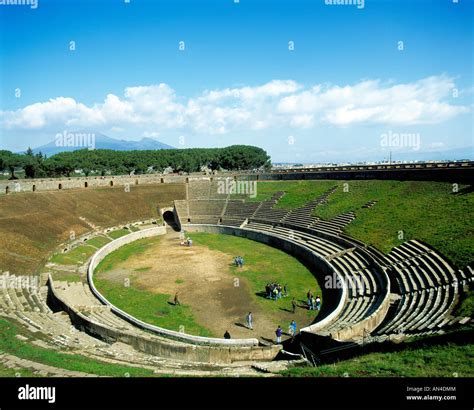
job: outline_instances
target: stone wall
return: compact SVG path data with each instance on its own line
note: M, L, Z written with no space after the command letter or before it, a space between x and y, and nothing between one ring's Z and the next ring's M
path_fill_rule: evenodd
M275 181L282 180L389 180L412 181L433 181L448 182L470 184L474 178L474 168L470 167L453 169L449 168L427 169L414 169L370 170L367 166L365 170L331 171L305 171L279 172L256 174L239 177L243 179L266 181L265 180Z
M0 182L0 195L23 192L49 191L75 189L116 187L131 188L137 185L143 185L167 183L185 183L187 178L183 176L167 175L162 175L152 174L154 175L120 176L88 177L54 178L46 179L24 179L12 181L6 180Z

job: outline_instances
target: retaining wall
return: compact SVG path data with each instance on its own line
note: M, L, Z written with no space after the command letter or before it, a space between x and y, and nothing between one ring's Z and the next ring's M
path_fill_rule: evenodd
M113 328L104 324L96 322L62 300L55 291L53 279L49 275L48 286L48 304L55 310L61 310L67 312L74 326L80 330L109 343L120 342L133 346L137 350L149 354L170 359L206 363L228 364L241 361L272 361L280 351L282 346L257 347L253 346L203 346L187 343L177 342L152 335L140 334Z
M128 187L132 188L137 185L144 185L168 183L185 183L187 178L183 176L151 175L143 175L131 176L127 175L125 176L83 177L32 179L23 179L11 181L7 180L0 181L0 195L11 193L43 191L49 191L75 189L99 188L114 187Z

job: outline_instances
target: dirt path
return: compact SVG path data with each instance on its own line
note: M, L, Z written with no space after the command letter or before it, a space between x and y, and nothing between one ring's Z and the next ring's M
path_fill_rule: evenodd
M141 289L157 293L174 295L178 291L181 303L191 306L197 322L210 330L218 337L222 337L227 329L233 338L245 338L252 337L275 340L274 331L279 324L286 333L290 321L294 318L299 326L309 324L306 310L298 308L296 314L284 311L276 313L264 311L252 296L247 280L243 278L236 279L229 269L232 263L232 256L203 246L195 245L190 248L179 245L179 233L169 231L157 244L141 254L130 257L126 262L121 263L117 269L102 274L104 279L123 282L124 278L133 276L135 285ZM249 330L244 326L246 314L250 311L254 314L254 330ZM291 301L287 300L290 308Z

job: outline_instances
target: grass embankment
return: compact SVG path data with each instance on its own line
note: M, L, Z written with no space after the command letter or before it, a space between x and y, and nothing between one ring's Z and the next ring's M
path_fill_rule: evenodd
M462 298L459 303L454 313L455 316L466 317L474 317L474 290L470 290L462 296Z
M98 248L100 248L104 246L111 241L110 239L104 236L100 235L98 235L88 240L87 243L89 245Z
M412 347L408 341L409 346L402 350L393 352L376 352L353 358L336 363L314 367L296 368L283 371L282 375L290 377L474 377L474 369L472 365L474 358L474 344L461 345L450 343L441 345L423 346Z
M438 250L460 269L473 262L472 257L474 250L474 220L471 216L474 208L474 193L468 191L468 186L460 185L458 193L453 192L453 185L449 183L410 181L377 181L312 181L276 182L258 182L258 198L264 199L271 196L274 192L282 190L288 192L277 205L282 208L291 209L298 206L319 195L334 185L338 186L338 190L329 197L328 203L317 207L314 214L324 219L329 219L344 212L355 211L357 218L345 228L348 234L376 247L385 252L407 240L415 238L426 242ZM373 208L365 209L360 208L370 200L378 201ZM399 233L403 231L403 238L399 239Z
M77 265L85 263L97 250L97 248L86 244L82 244L64 253L59 253L55 254L51 257L50 262L55 263L61 265Z
M31 335L23 328L4 319L0 318L0 333L2 336L0 339L0 351L25 359L51 366L63 369L84 372L104 376L124 377L128 375L132 377L149 377L154 375L152 370L106 363L94 360L78 354L71 354L47 349L29 344L27 341L20 340L15 336L19 334L29 338ZM9 369L2 371L0 368L0 376L11 376ZM29 376L31 372L27 370L19 370L21 376Z
M131 233L131 231L127 229L117 229L119 230L115 230L108 233L108 236L114 239L117 239L130 233Z
M338 183L335 181L289 181L267 182L257 182L257 195L253 198L249 198L248 201L263 201L271 198L274 193L278 191L283 191L287 193L279 201L276 206L276 208L291 209L303 206L308 202L323 194Z
M13 274L30 274L39 272L46 262L53 250L61 243L68 241L72 230L77 237L91 230L90 223L100 227L116 226L127 222L159 217L158 207L171 206L173 199L185 199L185 184L161 184L146 186L131 186L130 192L125 192L122 187L110 188L95 188L27 193L15 193L0 196L0 249L0 269L9 271Z

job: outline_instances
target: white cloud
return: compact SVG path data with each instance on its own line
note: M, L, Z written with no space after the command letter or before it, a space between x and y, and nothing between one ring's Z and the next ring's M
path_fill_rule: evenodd
M150 131L145 131L144 133L143 131L142 137L146 138L150 138L154 139L159 137L160 135L160 133L158 132L153 132L155 131L149 132Z
M14 111L0 111L0 120L3 128L11 130L25 129L34 130L61 129L75 127L116 127L139 126L160 131L177 129L192 133L211 134L224 134L234 131L242 132L282 127L301 129L309 129L320 124L328 124L339 127L376 124L391 125L429 124L443 122L470 110L468 106L456 105L451 102L452 91L455 86L453 78L441 75L401 84L384 84L379 80L365 80L353 85L338 85L322 84L306 87L292 80L274 80L259 86L207 90L197 97L189 98L179 97L168 84L127 87L122 97L109 93L103 102L87 106L68 97L57 97L45 102L39 102Z

